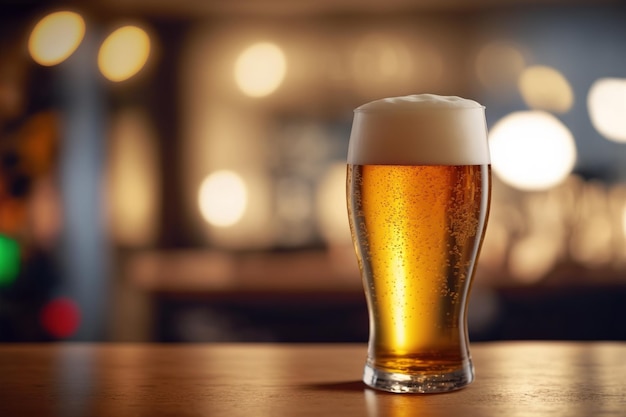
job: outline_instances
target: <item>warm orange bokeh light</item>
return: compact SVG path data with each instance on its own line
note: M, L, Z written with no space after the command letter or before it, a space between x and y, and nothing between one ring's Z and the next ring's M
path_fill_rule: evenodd
M116 30L107 37L101 46L98 56L98 66L102 74L108 79L112 81L118 82L126 80L138 73L145 65L150 54L150 39L147 33L141 28L134 26L126 26Z
M527 105L532 109L549 111L559 113L564 113L570 110L574 102L574 94L571 85L562 73L553 68L545 66L532 66L525 69L520 76L518 82L519 89L522 96Z
M83 19L79 14L68 11L62 11L50 14L46 16L37 23L30 35L28 45L29 52L32 58L38 63L45 66L51 66L59 64L68 58L78 47L82 41L85 33L85 23Z

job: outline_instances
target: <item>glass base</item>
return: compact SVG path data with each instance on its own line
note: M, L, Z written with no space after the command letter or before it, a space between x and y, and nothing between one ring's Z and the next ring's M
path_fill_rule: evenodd
M439 393L452 391L460 389L471 383L474 379L473 365L469 361L467 365L455 371L446 373L419 373L405 374L381 371L370 366L369 364L365 366L363 378L363 382L367 385L375 389L396 393Z

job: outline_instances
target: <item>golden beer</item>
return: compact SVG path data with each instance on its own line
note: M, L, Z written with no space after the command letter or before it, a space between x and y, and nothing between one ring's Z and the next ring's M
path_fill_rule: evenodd
M356 254L363 280L369 312L370 336L364 381L372 387L395 392L437 392L457 389L471 382L473 377L466 321L467 303L473 275L485 230L490 200L490 168L488 157L474 158L477 164L429 164L421 160L422 152L416 153L415 163L406 164L407 157L422 139L409 134L406 143L408 151L396 153L402 164L376 163L381 154L349 154L347 179L347 202L350 226ZM358 145L368 144L361 140Z

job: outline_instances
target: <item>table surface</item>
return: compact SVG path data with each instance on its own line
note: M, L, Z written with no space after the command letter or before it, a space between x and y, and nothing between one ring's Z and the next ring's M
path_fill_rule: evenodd
M477 373L476 381L465 389L451 393L431 395L383 393L366 388L360 381L366 350L366 345L307 344L303 345L260 344L203 344L181 345L129 344L0 344L0 416L148 416L152 417L167 416L395 416L399 417L424 416L626 416L626 343L604 342L583 343L565 342L500 342L473 344L471 348Z

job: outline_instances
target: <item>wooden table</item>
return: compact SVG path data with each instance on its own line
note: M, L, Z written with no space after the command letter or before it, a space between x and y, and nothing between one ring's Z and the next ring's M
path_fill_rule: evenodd
M403 416L614 416L626 416L626 343L581 343L514 342L473 344L472 351L477 372L477 381L463 390L447 394L429 395L389 394L368 389L360 381L366 345L282 345L232 344L163 345L144 344L80 344L0 345L0 417L51 416L151 416L273 416Z

